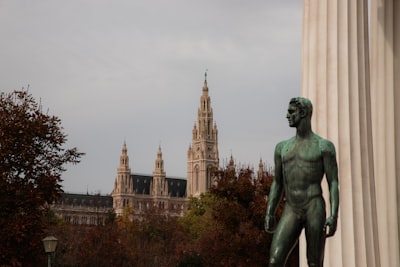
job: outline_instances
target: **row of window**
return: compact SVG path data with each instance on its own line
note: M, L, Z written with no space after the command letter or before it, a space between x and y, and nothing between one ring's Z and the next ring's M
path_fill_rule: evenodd
M159 207L157 208L163 209L178 210L178 209L183 210L184 208L184 204L177 204L172 203L168 205L168 203L162 202L161 201L157 203L152 202L148 202L136 201L133 204L133 208L140 210L142 210L142 208L148 209L153 204L154 207ZM129 199L123 199L122 204L122 205L124 208L131 205L130 204Z
M108 207L112 206L112 202L109 200L96 200L98 201L91 199L88 200L84 199L74 199L64 198L58 203L62 205L82 206L104 207Z
M91 225L95 225L104 224L104 218L101 216L88 216L70 215L64 215L63 218L64 221L68 223L75 224Z

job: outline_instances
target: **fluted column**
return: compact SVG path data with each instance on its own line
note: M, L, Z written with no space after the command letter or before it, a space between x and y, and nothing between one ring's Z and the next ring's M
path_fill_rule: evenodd
M302 96L310 98L314 105L313 128L316 133L332 141L336 147L339 170L340 192L340 204L337 233L334 237L327 239L324 265L329 267L380 266L379 249L376 215L374 177L370 97L368 43L368 21L367 0L304 0L303 29ZM304 239L300 245L301 249L300 254L301 259L300 266L306 266ZM325 200L329 199L325 193Z
M371 24L371 88L373 135L374 153L375 179L377 198L377 216L381 257L381 266L400 266L399 256L400 252L399 245L399 225L400 205L399 201L400 187L399 177L400 173L400 65L400 1L394 0L371 0Z

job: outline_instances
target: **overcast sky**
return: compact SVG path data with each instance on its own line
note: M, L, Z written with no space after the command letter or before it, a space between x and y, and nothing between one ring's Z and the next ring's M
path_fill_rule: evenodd
M187 150L191 142L193 126L196 120L206 69L212 108L219 132L219 156L222 165L232 154L237 163L246 164L257 168L260 158L271 167L275 143L294 135L294 130L288 127L285 117L289 98L300 95L302 10L302 1L284 0L202 0L129 0L125 1L81 0L58 1L54 0L0 0L0 90L7 92L29 86L29 90L51 114L59 117L68 136L68 147L76 147L86 154L79 165L69 166L63 177L66 192L111 194L113 187L122 146L126 140L132 172L152 174L159 144L162 149L166 176L186 178Z

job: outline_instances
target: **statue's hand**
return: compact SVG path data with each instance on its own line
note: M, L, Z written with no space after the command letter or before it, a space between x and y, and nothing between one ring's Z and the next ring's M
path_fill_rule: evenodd
M275 223L275 216L267 214L265 218L265 231L269 233L273 233L274 232L274 228L273 230Z
M337 218L332 216L331 216L326 219L325 228L328 227L328 230L326 236L329 237L333 236L335 234L337 227Z

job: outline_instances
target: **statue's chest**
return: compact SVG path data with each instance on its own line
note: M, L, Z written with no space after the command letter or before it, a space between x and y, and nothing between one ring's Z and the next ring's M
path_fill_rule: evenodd
M319 146L319 142L316 140L298 141L291 142L287 144L283 147L282 156L282 162L287 163L294 161L314 162L320 160L321 154Z

